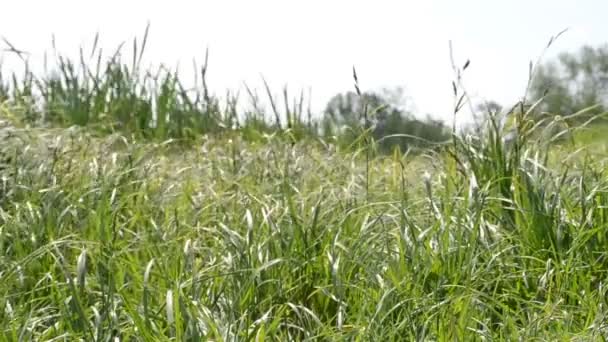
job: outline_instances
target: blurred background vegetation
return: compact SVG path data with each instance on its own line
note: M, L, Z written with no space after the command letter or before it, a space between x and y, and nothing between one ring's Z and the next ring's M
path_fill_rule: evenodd
M362 132L368 131L380 152L389 153L397 149L402 152L431 147L450 138L452 123L432 119L429 115L414 111L405 90L399 87L363 92L347 91L337 94L329 100L323 113L312 113L303 92L293 95L284 88L280 97L276 97L266 82L263 96L247 87L246 101L250 106L239 106L242 95L227 93L223 100L211 95L206 81L208 56L197 72L194 87L186 88L177 73L163 66L154 71L142 69L140 65L148 34L147 29L142 43L133 42L131 53L124 59L124 46L119 47L110 57L104 56L95 39L92 50L86 53L81 47L79 60L70 60L54 50L52 55L57 56L52 68L45 66L46 74L34 74L25 55L9 42L5 41L10 51L22 58L26 67L23 75L0 68L0 99L3 117L19 125L46 127L91 126L101 133L123 132L145 139L190 141L206 134L229 134L236 131L247 140L260 140L266 133L287 132L292 141L308 138L329 138L344 146L352 146ZM560 54L557 59L546 61L535 68L528 94L528 103L544 100L535 110L541 116L561 115L568 123L568 117L587 107L585 115L575 115L575 122L581 122L605 111L608 79L608 47L583 46L578 52ZM473 125L465 128L465 132L476 133L489 114L502 115L507 121L513 109L494 100L469 105L476 120ZM263 106L262 101L270 104L269 109Z

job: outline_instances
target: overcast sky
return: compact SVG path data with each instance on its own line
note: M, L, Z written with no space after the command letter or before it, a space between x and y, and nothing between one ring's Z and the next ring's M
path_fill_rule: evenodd
M472 61L465 80L469 90L480 98L494 99L504 104L512 104L523 94L528 76L528 63L539 56L551 36L564 29L569 29L550 50L548 57L565 50L574 50L584 44L600 45L606 42L608 1L598 0L524 0L494 1L487 0L353 1L230 0L214 1L156 1L116 0L94 1L3 0L0 33L18 48L32 52L32 62L40 62L44 51L50 51L52 34L56 35L58 50L67 55L76 55L79 46L91 47L96 31L101 33L101 46L108 52L123 41L131 42L135 36L141 37L147 23L151 24L146 61L174 66L179 62L183 73L190 71L193 57L202 62L206 46L210 52L209 86L220 95L227 89L238 90L244 82L261 89L261 73L278 94L285 83L292 92L312 87L313 109L320 110L331 96L338 92L352 90L352 65L356 66L362 88L373 90L381 87L404 86L418 112L449 119L453 103L448 42L452 41L457 62L462 65L468 57ZM5 68L15 61L5 55Z

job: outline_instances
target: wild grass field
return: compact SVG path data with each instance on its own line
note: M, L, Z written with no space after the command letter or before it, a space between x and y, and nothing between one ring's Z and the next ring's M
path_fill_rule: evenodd
M555 118L533 121L534 105L517 107L512 113L517 133L512 140L497 119L490 115L481 136L454 134L448 142L414 153L378 154L364 130L360 139L348 147L314 134L298 104L266 121L253 113L238 121L229 106L222 108L208 96L206 89L188 96L174 76L136 78L137 58L131 65L114 62L91 64L59 60L59 76L44 78L31 74L1 84L2 116L15 127L3 131L0 200L0 335L2 341L324 341L603 340L607 339L608 201L605 144L598 138L599 126L567 125ZM152 110L159 116L152 126Z

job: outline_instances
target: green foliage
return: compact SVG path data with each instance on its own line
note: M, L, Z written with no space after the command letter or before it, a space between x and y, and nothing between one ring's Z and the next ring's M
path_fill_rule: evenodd
M608 46L597 47L585 46L575 53L564 52L560 54L556 60L550 61L538 67L535 73L531 89L531 95L533 99L539 99L544 97L543 103L539 109L554 115L560 114L566 116L577 112L585 108L594 107L585 118L581 116L581 120L587 119L595 114L604 112L606 107L606 96L608 89Z
M29 126L52 127L86 126L95 129L102 134L121 133L156 141L172 139L190 143L207 134L222 135L237 131L249 140L260 141L264 134L286 133L292 142L304 139L336 135L343 146L350 146L359 139L362 130L361 117L364 105L369 109L372 126L371 135L382 152L392 152L396 146L402 151L427 147L446 140L449 136L442 121L416 118L402 106L403 95L399 88L382 94L368 93L359 95L352 92L337 95L330 100L322 118L313 118L310 108L304 109L304 92L292 99L285 86L280 99L274 96L268 83L264 80L265 95L270 105L270 112L266 113L256 93L247 87L247 92L252 105L251 109L239 112L239 97L228 92L224 103L210 93L206 79L209 55L205 55L204 64L195 73L199 75L194 88L186 90L177 72L162 66L155 70L142 70L141 63L149 34L147 28L141 44L134 40L131 57L128 62L123 61L124 48L123 44L109 57L104 55L96 37L90 52L80 49L79 59L75 61L63 56L56 49L52 55L57 56L49 71L42 75L36 75L30 70L28 61L23 59L26 67L23 75L12 74L9 82L0 71L0 100L11 108L1 113Z
M86 129L58 130L16 130L3 147L15 155L3 175L3 190L0 205L0 306L0 333L3 339L49 340L54 338L96 340L188 340L436 340L568 338L595 339L607 335L602 325L606 314L605 291L608 212L608 181L600 160L561 158L550 164L551 143L536 128L520 125L521 134L508 146L498 123L489 119L486 134L475 139L458 137L442 151L414 158L396 154L363 161L359 153L337 151L334 146L302 142L291 144L268 135L264 144L252 144L235 135L218 139L204 138L195 149L169 141L159 144L143 143L118 135L100 138L89 135ZM369 172L369 185L362 181Z
M449 134L443 122L427 118L423 120L417 118L403 107L403 97L398 88L396 92L382 94L371 92L360 94L349 92L335 95L328 103L324 113L323 124L325 136L339 135L344 144L349 144L358 139L361 133L365 128L363 116L364 111L367 110L371 121L371 135L382 152L391 152L397 147L401 152L416 149L423 149L445 141L449 139Z
M32 86L39 81L32 77L0 89L5 117L63 125L83 124L66 129L15 127L1 131L0 158L0 340L173 341L327 340L384 341L421 340L606 340L608 247L608 174L596 146L588 152L578 144L591 138L584 125L562 125L559 117L534 117L539 104L522 104L508 113L510 128L491 110L474 135L453 135L451 141L414 156L399 153L371 155L365 133L354 138L353 151L314 136L310 119L305 124L300 102L290 105L286 89L282 113L267 87L274 123L268 125L258 106L243 121L235 120L235 111L222 111L204 90L196 116L213 103L208 123L192 126L187 120L190 106L181 94L177 77L167 71L150 93L123 66L89 82L50 78L47 86ZM358 110L377 125L372 131L379 145L393 128L406 129L403 109L383 95L359 94L335 98L336 111L321 123L329 132L343 122L361 131ZM29 103L32 89L48 90L45 111ZM146 112L152 104L164 119L152 126ZM171 138L190 134L194 144L182 144ZM432 135L439 125L420 126ZM573 122L589 112L582 110L571 116ZM454 84L455 97L465 98ZM200 135L211 127L217 134ZM572 140L559 140L568 133ZM360 102L366 99L370 112Z
M220 135L242 130L243 135L252 139L260 139L259 134L289 131L294 140L316 135L315 123L309 118L305 121L303 104L304 94L292 102L285 88L284 92L285 112L280 112L276 106L276 101L266 83L267 94L272 106L272 113L276 119L273 123L267 122L264 110L255 103L252 111L238 112L238 96L227 92L225 103L210 93L206 79L209 55L205 55L204 64L194 72L199 75L192 89L186 89L178 73L162 65L156 70L143 70L141 63L149 33L147 28L141 44L134 40L131 59L127 62L123 60L124 45L120 46L111 56L105 56L102 49L97 46L97 35L90 52L80 49L79 59L75 61L62 55L56 49L52 55L57 56L55 61L49 61L49 71L42 75L36 75L30 70L28 61L23 59L26 68L23 75L12 74L8 80L0 71L0 99L5 106L2 114L29 126L42 127L49 126L53 127L86 126L95 129L102 134L122 133L149 140L162 141L169 139L191 142L206 134Z

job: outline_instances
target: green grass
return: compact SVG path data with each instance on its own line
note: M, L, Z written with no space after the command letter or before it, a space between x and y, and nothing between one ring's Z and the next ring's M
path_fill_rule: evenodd
M185 85L179 72L164 65L155 68L143 66L142 61L148 38L148 26L139 41L135 37L129 50L128 45L122 44L109 54L100 47L98 33L90 47L80 47L77 60L67 57L53 47L52 53L44 55L44 75L33 73L28 57L4 39L10 50L24 62L25 70L22 74L10 73L0 68L0 102L10 104L11 111L3 110L4 114L18 117L23 124L33 126L86 126L102 134L121 133L157 141L172 139L190 143L202 134L220 134L236 130L249 140L260 140L261 133L272 133L285 129L290 129L294 138L301 138L316 130L310 117L310 108L304 108L304 92L293 97L283 88L282 99L277 99L265 81L265 93L271 105L271 113L267 113L257 93L248 87L245 100L237 94L228 92L223 100L211 92L207 84L208 54L204 57L202 65L195 63L192 71L195 76L194 84L189 88ZM239 100L251 104L252 109L241 113L237 111Z
M279 139L256 145L239 139L202 139L194 148L172 143L138 143L117 135L99 139L83 130L30 132L29 145L15 144L9 149L16 157L5 171L0 217L1 285L0 331L4 340L107 340L118 335L121 340L287 340L354 340L555 339L598 339L605 335L608 208L607 177L595 162L552 170L508 154L501 160L501 144L459 144L452 148L460 162L469 165L463 176L447 153L414 158L400 156L376 157L370 161L369 195L365 188L365 156L309 143L285 144ZM521 147L531 158L544 149L532 143ZM468 183L474 173L477 187ZM431 177L419 177L425 170Z
M0 172L0 340L169 341L244 341L327 340L331 341L474 340L602 340L608 337L606 291L608 264L608 182L603 158L581 148L586 133L578 125L567 140L557 140L551 120L536 126L526 125L534 111L514 113L520 134L510 145L503 142L504 131L490 119L481 138L455 136L451 142L418 155L376 155L371 141L349 150L314 137L293 140L293 130L250 130L257 138L252 140L240 130L205 135L204 126L184 144L181 137L143 128L131 117L120 130L99 130L94 121L70 128L21 128L4 139L1 148L6 165ZM24 124L30 117L21 97L15 96L3 106L4 113ZM92 117L90 103L81 111L66 111L64 117ZM71 99L95 98L97 92L88 88ZM128 96L105 103L131 107ZM68 87L48 85L40 89L63 91ZM108 92L120 86L108 80Z

